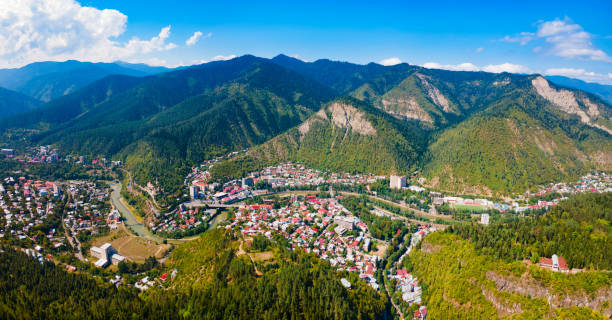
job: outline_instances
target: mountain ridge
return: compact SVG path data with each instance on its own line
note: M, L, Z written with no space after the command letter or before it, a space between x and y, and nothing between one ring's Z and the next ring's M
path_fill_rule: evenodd
M0 129L17 128L38 129L30 137L33 143L56 144L64 150L94 157L102 156L123 159L140 182L154 181L157 174L165 175L166 184L179 184L181 174L205 159L249 147L262 153L256 157L242 159L226 166L237 174L262 163L290 160L305 161L316 167L338 170L407 174L421 167L428 182L447 184L457 191L470 189L496 193L517 192L540 182L568 178L592 169L609 170L612 159L610 136L612 125L612 107L594 95L556 85L539 75L496 74L483 72L464 72L430 69L404 64L387 67L375 64L361 65L325 60L306 62L285 56L268 59L247 55L226 61L218 61L146 77L110 76L45 105L36 112L1 120Z
M166 72L172 70L164 67L153 67L142 64L133 64L124 62L104 63L83 62L74 60L60 62L49 61L32 63L19 68L7 69L0 69L0 86L22 93L40 101L47 102L75 91L107 76L114 75L123 75L140 77L158 73Z

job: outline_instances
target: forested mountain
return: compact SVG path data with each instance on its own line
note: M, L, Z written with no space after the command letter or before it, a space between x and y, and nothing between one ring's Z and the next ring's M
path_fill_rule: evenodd
M132 64L123 62L111 63L93 63L70 60L63 62L39 62L30 64L20 68L10 69L0 69L0 86L20 92L33 98L42 101L47 102L51 100L73 92L95 81L110 75L146 76L147 75L169 71L169 69L162 67L152 67L141 64Z
M100 80L73 94L51 101L37 112L10 119L0 124L3 127L26 127L42 129L41 133L31 137L34 143L55 143L63 150L94 156L119 156L124 159L139 181L153 181L158 178L165 186L179 187L187 168L207 158L259 144L300 123L335 95L332 90L316 82L263 59L249 55L229 61L219 61L185 69L142 78L114 76Z
M482 72L459 72L429 69L403 64L387 67L376 64L361 65L323 60L307 62L281 55L270 60L249 56L214 62L152 76L137 78L122 76L107 77L71 94L52 101L34 112L0 121L0 129L29 128L39 130L31 139L33 143L55 143L67 152L74 151L85 155L123 158L141 183L160 178L167 187L180 183L182 175L192 166L205 159L229 152L262 144L245 157L217 169L221 176L236 175L255 166L288 159L304 161L314 166L337 170L408 173L419 167L429 186L441 189L472 193L503 194L523 191L540 183L573 178L591 169L612 170L612 108L596 96L580 91L557 86L538 75L495 74ZM337 97L344 97L333 104L327 103Z
M424 172L430 179L430 185L444 189L482 194L518 192L545 182L572 179L591 169L610 170L612 152L610 116L611 110L609 106L592 96L555 87L540 76L530 76L523 79L527 83L494 101L483 110L450 128L436 134L424 159Z
M300 125L249 151L246 155L223 164L218 165L213 168L215 176L226 177L235 177L264 164L272 164L289 160L302 162L314 167L336 171L365 172L384 174L391 172L403 172L417 165L420 156L425 148L428 130L415 121L401 121L363 102L351 97L344 97L332 101Z
M566 87L585 91L596 95L607 102L608 104L612 104L612 85L607 85L596 83L587 82L580 80L572 78L561 76L546 76L547 79L558 85Z
M42 104L36 100L24 95L17 92L0 87L0 118L4 118L8 116L25 112L37 108Z
M540 76L527 76L504 73L466 72L426 69L404 64L388 67L373 64L359 65L321 60L309 63L281 55L273 61L331 86L333 82L339 93L346 93L379 109L406 123L418 123L419 130L406 129L411 146L425 143L428 147L416 157L406 157L399 161L386 161L387 166L377 167L362 158L354 162L350 160L366 155L390 158L384 153L378 155L378 149L350 146L358 152L345 154L339 149L328 148L322 133L317 134L319 140L309 145L318 145L320 149L285 148L305 138L297 136L299 128L275 139L252 153L275 154L279 159L290 158L316 165L348 170L393 170L405 173L417 162L421 164L430 186L441 189L478 194L491 194L519 192L544 182L571 179L591 169L610 170L612 166L612 144L610 140L612 108L593 95L556 86ZM245 158L215 169L222 177L233 172L239 174L256 163ZM324 159L335 158L337 166ZM304 150L310 156L305 156L296 150ZM271 159L266 155L258 159ZM334 134L326 134L328 140Z
M401 64L393 66L387 67L374 63L363 65L345 62L333 61L326 59L321 59L311 63L307 62L281 54L270 60L277 64L313 79L333 89L341 95L348 94L362 85L367 82L371 82L373 86L384 88L388 88L397 84L411 72L421 68L405 64Z

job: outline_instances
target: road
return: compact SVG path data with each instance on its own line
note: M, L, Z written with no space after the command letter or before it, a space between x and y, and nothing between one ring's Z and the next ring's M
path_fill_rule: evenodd
M403 314L401 311L400 307L396 304L392 298L391 294L388 287L387 288L386 282L382 284L384 285L384 286L390 301L395 309L396 309L397 314L400 316L400 320L402 320L404 319Z
M73 249L76 250L75 255L80 261L86 261L86 260L82 253L81 244L77 237L75 235L74 238L65 223L65 216L66 212L67 211L63 210L62 217L61 219L63 228L65 232L65 235ZM74 201L76 207L76 200L74 200L74 196L71 192L67 191L66 196L68 201L69 201L71 197ZM48 207L47 210L48 212Z
M450 222L455 221L451 217L440 214L431 214L427 212L413 208L409 206L398 203L372 195L366 194L370 199L381 201L394 206L399 207L403 209L411 211L417 216L428 218L439 218ZM358 197L364 195L359 193L342 191L340 193L343 195L354 196Z
M133 214L123 202L121 199L121 184L117 182L111 185L112 190L111 195L111 200L114 207L116 209L120 212L121 216L125 219L125 225L140 237L157 242L163 241L163 239L155 235L143 224L139 222Z

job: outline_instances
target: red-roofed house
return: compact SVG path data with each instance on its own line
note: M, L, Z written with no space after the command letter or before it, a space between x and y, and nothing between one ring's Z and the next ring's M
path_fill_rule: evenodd
M539 264L541 267L549 269L553 271L560 272L569 272L569 269L565 260L563 257L559 257L555 254L554 254L551 259L545 258L541 258Z

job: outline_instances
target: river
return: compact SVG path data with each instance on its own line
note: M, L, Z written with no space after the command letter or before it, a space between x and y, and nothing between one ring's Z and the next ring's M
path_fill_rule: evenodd
M160 243L163 239L155 235L143 224L139 222L133 214L123 202L121 199L121 183L115 183L111 185L112 190L111 195L111 200L114 207L118 210L121 215L125 220L124 222L127 227L137 235L140 237Z

